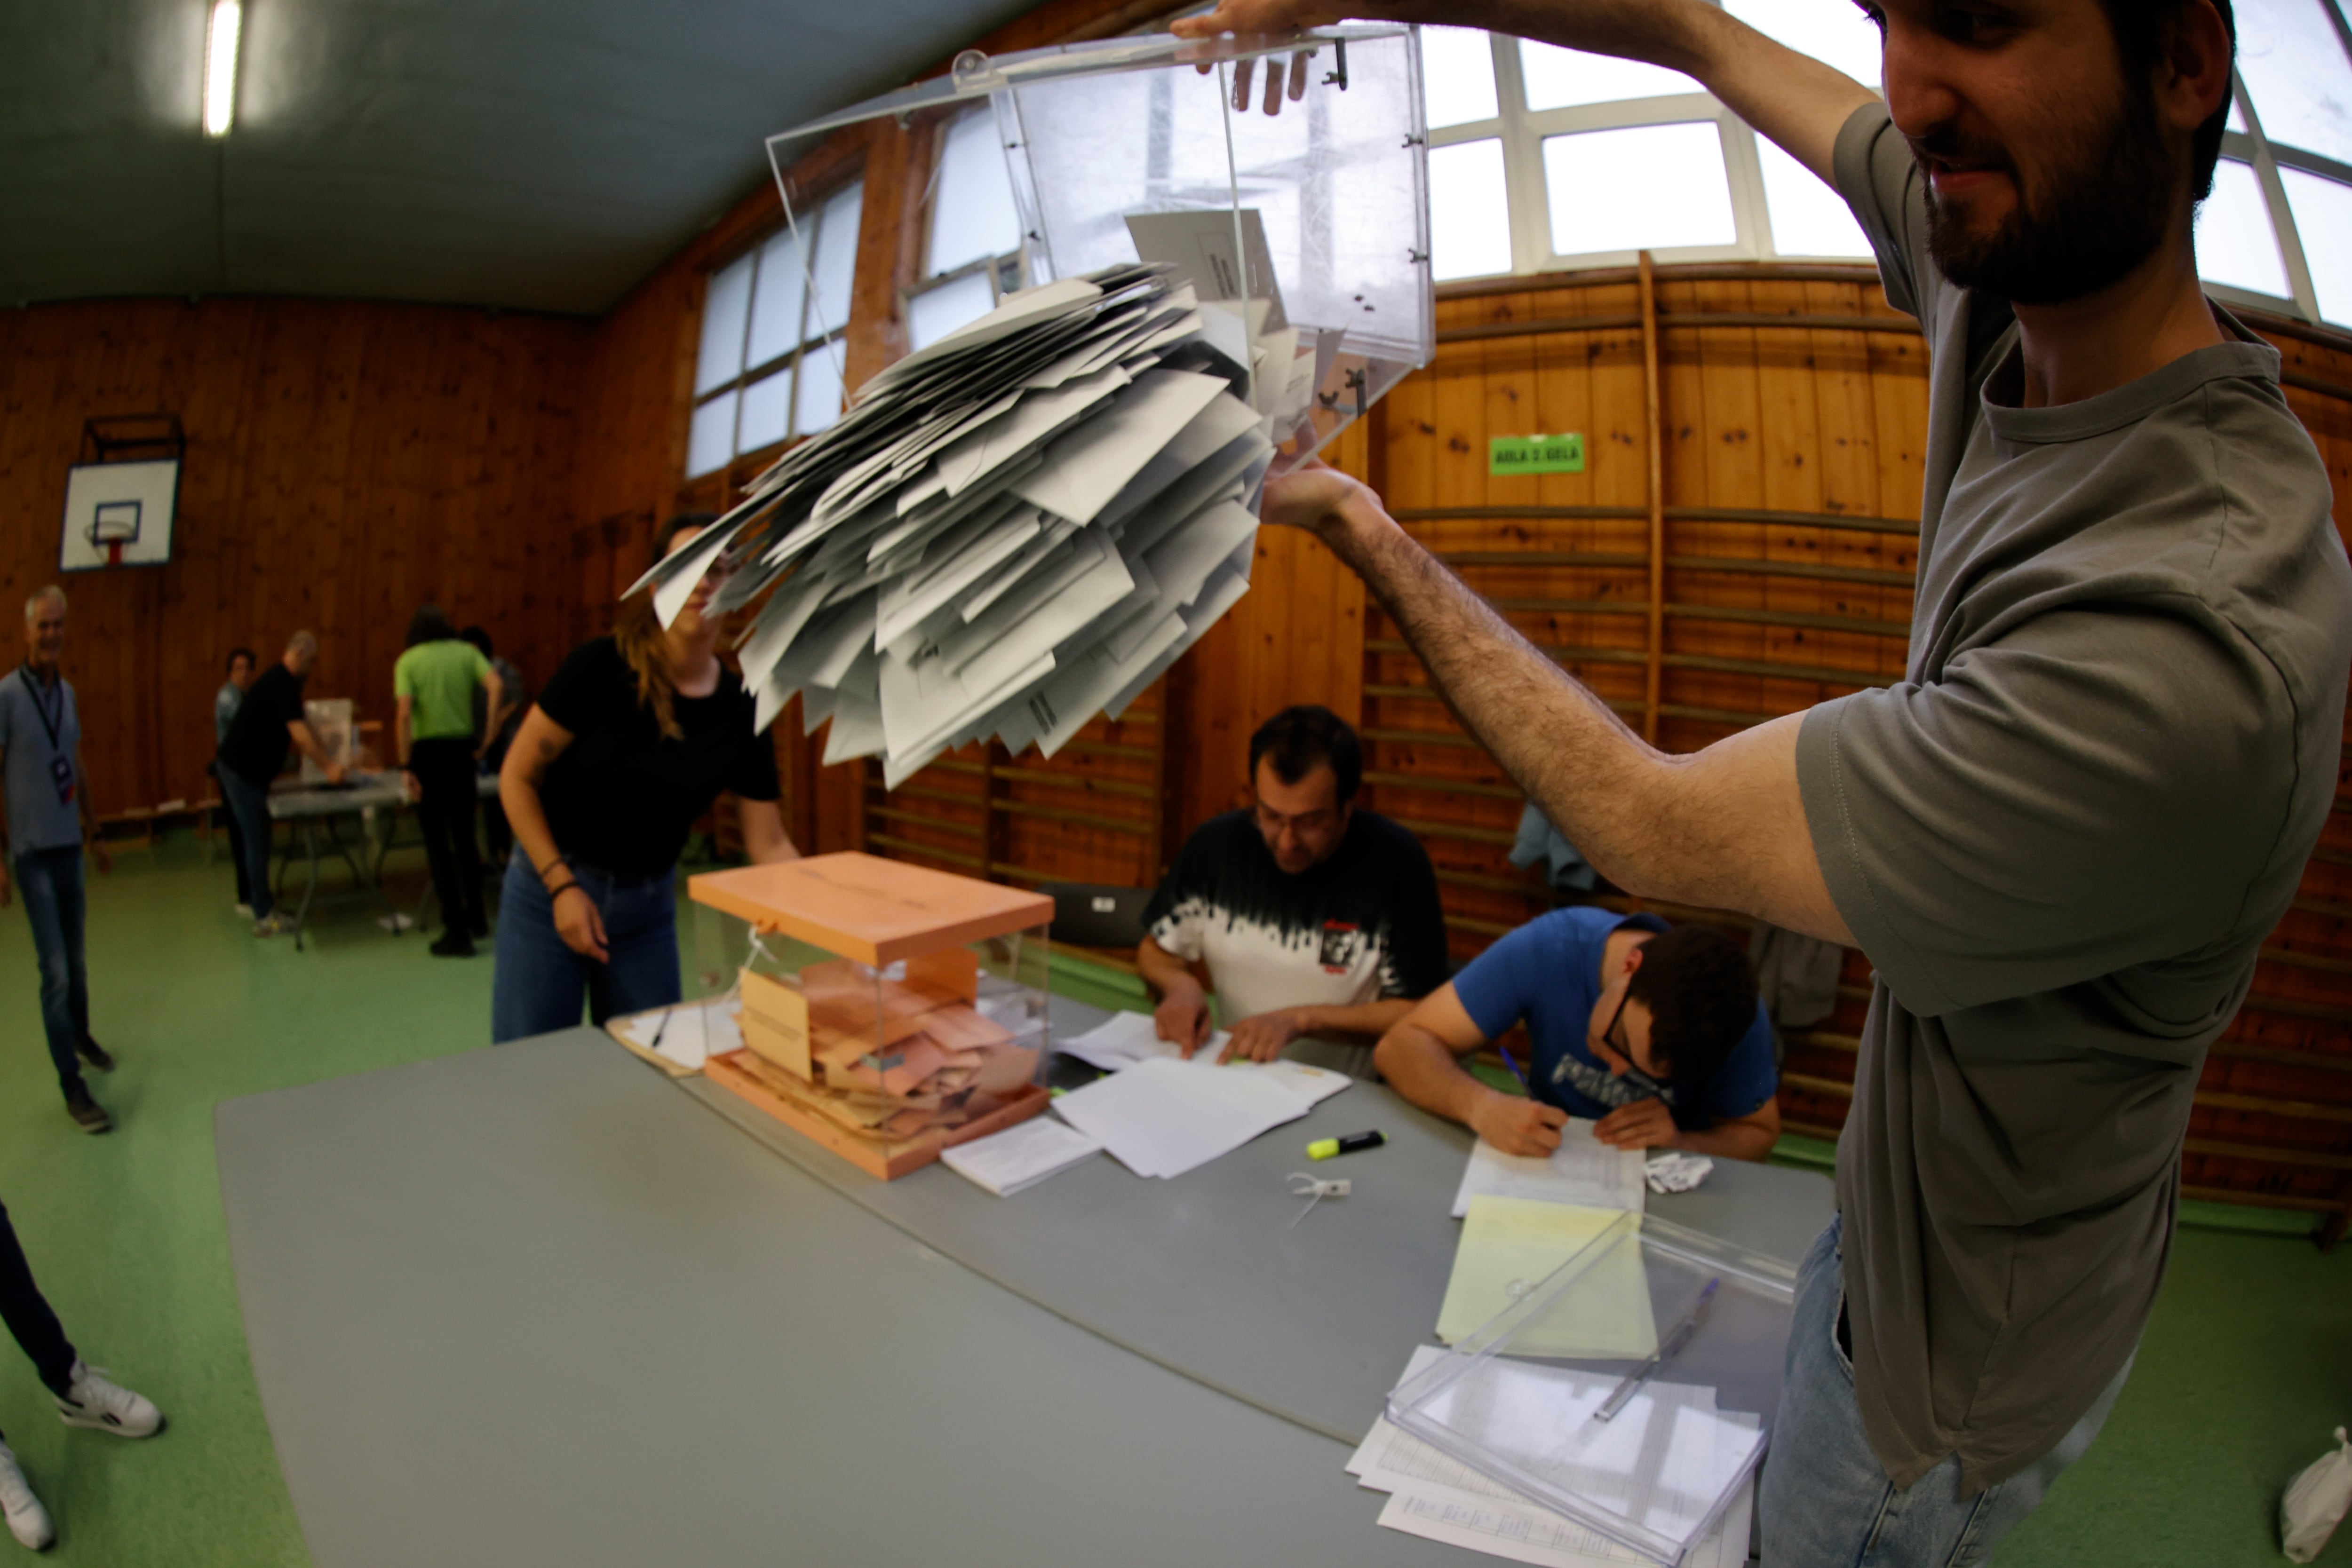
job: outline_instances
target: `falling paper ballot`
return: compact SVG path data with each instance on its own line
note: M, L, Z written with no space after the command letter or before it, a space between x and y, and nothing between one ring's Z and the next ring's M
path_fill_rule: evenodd
M1113 267L1008 296L998 309L893 364L867 383L840 422L787 453L752 483L747 501L656 565L645 579L667 623L708 570L727 574L712 602L721 613L769 596L740 643L743 676L764 726L799 694L809 732L829 720L825 762L879 755L891 788L946 750L994 737L1016 753L1033 745L1050 757L1098 712L1118 716L1244 594L1249 582L1260 488L1275 455L1266 393L1251 402L1251 371L1211 340L1201 300L1161 263ZM1295 362L1287 337L1252 345L1257 367Z

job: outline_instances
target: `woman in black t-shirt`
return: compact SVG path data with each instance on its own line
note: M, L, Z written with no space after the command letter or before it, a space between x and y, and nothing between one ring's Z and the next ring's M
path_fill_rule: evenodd
M757 862L797 857L782 826L772 746L754 729L754 702L738 676L717 659L720 622L702 613L722 579L707 576L667 631L660 626L648 591L625 602L614 632L574 649L523 720L500 772L500 798L520 852L508 864L497 935L493 1005L493 1041L501 1042L578 1024L584 998L594 1023L680 1000L673 873L691 824L724 789L738 796L746 846ZM715 520L709 513L674 517L656 541L661 554Z

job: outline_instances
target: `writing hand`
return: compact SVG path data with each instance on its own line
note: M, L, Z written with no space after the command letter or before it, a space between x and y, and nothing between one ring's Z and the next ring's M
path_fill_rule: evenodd
M1484 1095L1473 1110L1470 1124L1481 1138L1506 1155L1545 1157L1559 1148L1567 1112L1528 1097L1494 1092Z
M1670 1111L1663 1100L1653 1097L1619 1107L1595 1124L1594 1136L1604 1145L1620 1149L1641 1149L1673 1146L1678 1134Z

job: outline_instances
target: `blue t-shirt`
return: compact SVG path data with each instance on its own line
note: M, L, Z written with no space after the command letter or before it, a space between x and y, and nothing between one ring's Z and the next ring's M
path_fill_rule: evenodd
M1760 999L1754 1021L1712 1079L1696 1092L1651 1079L1636 1068L1616 1077L1591 1052L1587 1038L1591 1014L1603 988L1601 971L1606 940L1622 926L1663 933L1668 925L1653 915L1621 915L1587 905L1552 911L1502 937L1456 976L1453 983L1465 1009L1487 1040L1496 1040L1524 1019L1533 1052L1528 1078L1538 1097L1579 1117L1597 1119L1619 1106L1653 1096L1665 1100L1678 1126L1696 1130L1756 1112L1778 1087L1771 1028Z

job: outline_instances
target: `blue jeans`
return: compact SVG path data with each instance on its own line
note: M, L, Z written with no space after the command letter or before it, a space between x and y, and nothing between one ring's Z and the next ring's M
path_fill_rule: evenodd
M496 934L492 1014L494 1044L579 1025L584 998L593 1023L680 1001L681 992L673 872L643 883L625 883L590 867L572 865L572 873L594 903L604 924L609 961L602 964L570 948L556 929L551 899L527 856L517 852L507 867Z
M1843 1298L1840 1216L1819 1236L1801 1269L1781 1400L1759 1488L1763 1568L1968 1568L1989 1562L1994 1545L2039 1505L2055 1478L2085 1452L2105 1421L2130 1371L2129 1360L2091 1408L2044 1457L1970 1498L1960 1495L1958 1457L1951 1454L1908 1489L1895 1488L1869 1444L1855 1401L1852 1364L1835 1336Z
M273 840L272 822L268 811L268 788L257 788L224 766L218 773L223 797L239 827L246 862L245 877L250 892L250 904L257 921L268 917L275 906L268 875L268 865Z
M88 1033L89 1006L84 944L85 907L81 845L78 844L22 852L15 857L16 880L31 926L40 978L40 1007L48 1046L63 1093L70 1100L86 1091L76 1052Z

